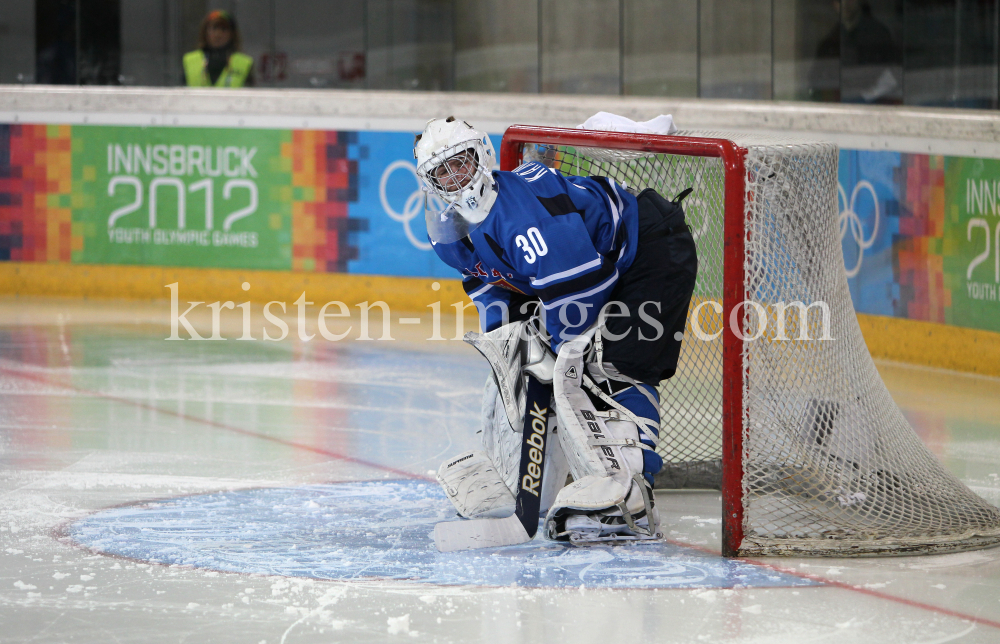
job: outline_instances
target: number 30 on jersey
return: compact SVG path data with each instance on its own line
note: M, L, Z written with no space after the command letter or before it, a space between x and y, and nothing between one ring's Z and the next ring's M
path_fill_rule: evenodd
M535 227L531 227L526 232L527 238L523 235L518 235L515 239L516 244L524 253L524 258L527 263L532 264L536 261L537 257L546 255L548 251L547 245L539 230Z

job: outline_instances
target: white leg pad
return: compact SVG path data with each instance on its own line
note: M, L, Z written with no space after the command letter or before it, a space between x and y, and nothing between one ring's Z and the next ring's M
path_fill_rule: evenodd
M553 382L554 400L560 430L558 435L575 481L588 476L609 476L618 479L622 486L629 487L633 472L628 461L623 455L621 447L617 445L595 445L594 441L607 441L615 438L582 388L584 353L587 347L587 339L583 337L562 344L556 363ZM641 473L641 452L639 465Z
M597 425L588 427L588 419L584 417L583 411L594 409L581 387L583 372L583 359L587 344L586 339L581 338L563 343L556 361L553 382L554 400L560 430L559 439L575 481L588 476L607 476L612 465L604 461L596 450L588 444L596 426L598 433L603 433L603 421L596 419Z
M482 440L484 452L494 464L501 478L515 496L519 485L518 477L522 447L522 434L512 430L506 416L505 406L492 378L488 378L484 389L483 410ZM558 491L564 486L569 471L569 467L558 438L558 425L555 413L550 412L548 419L548 434L549 438L546 442L546 450L540 506L540 511L545 512L551 505Z
M500 476L512 493L516 493L520 463L522 438L519 426L516 432L507 417L507 408L494 379L491 375L485 382L482 407L482 442L485 453L496 466Z
M559 491L564 488L569 472L569 465L559 440L559 430L556 415L550 412L548 420L548 434L549 438L546 443L546 451L539 511L545 513L552 506Z
M469 451L442 462L437 474L438 481L460 515L467 518L500 518L512 515L515 510L515 498L501 477L492 461L482 451Z
M564 344L560 349L556 362L553 379L554 400L559 426L559 440L575 482L560 491L548 511L546 519L546 531L550 536L566 534L559 526L570 514L612 512L621 516L624 509L628 521L652 512L652 501L644 499L645 485L641 480L643 461L638 429L634 421L621 419L620 415L611 416L606 412L598 412L583 389L584 361L587 340L585 336Z

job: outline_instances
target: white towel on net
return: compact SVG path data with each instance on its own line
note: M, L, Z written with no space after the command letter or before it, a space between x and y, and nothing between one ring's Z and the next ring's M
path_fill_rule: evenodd
M675 126L672 115L661 115L645 122L636 122L626 117L606 112L599 112L577 127L584 129L620 132L627 132L668 135L676 133L679 129Z

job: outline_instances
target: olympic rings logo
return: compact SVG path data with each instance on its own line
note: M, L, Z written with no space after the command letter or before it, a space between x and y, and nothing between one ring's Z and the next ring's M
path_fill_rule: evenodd
M439 211L444 210L444 205L436 195L425 193L417 176L414 164L405 160L397 160L387 166L383 173L380 181L379 190L380 201L384 211L390 218L403 224L405 234L410 243L418 249L427 251L432 249L432 245L424 240L417 237L412 230L411 223L417 216L422 216L425 208L425 194L430 201L428 205ZM397 212L389 202L386 192L388 181L396 170L405 170L411 175L416 184L416 190L406 199L401 212Z
M840 211L838 217L838 224L841 240L843 242L849 228L854 241L858 246L858 255L856 265L852 268L845 266L848 278L854 278L859 272L863 261L864 251L872 247L878 232L880 218L878 197L872 184L865 180L860 180L854 188L849 201L843 187L838 183L838 208L842 202L844 207ZM867 190L871 196L874 208L874 226L870 236L866 238L864 234L862 223L855 209L858 195L862 189Z

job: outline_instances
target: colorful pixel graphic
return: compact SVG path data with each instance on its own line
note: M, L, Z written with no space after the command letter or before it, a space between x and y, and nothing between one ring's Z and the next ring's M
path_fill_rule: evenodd
M944 285L944 271L943 239L945 230L945 161L943 156L901 154L901 165L897 170L900 199L898 233L893 236L894 281L899 285L900 298L896 303L896 317L942 323L946 322L946 311L951 308L951 293Z
M82 240L72 233L72 199L71 127L63 125L34 125L0 124L0 260L52 262L71 262L72 254Z
M349 151L351 147L357 148L357 133L309 130L298 130L292 132L292 141L282 145L282 157L291 162L293 187L292 210L292 271L348 272L347 261L358 259L358 247L350 243L350 234L368 230L367 220L348 217L348 203L358 202L358 175L357 160L350 158Z

